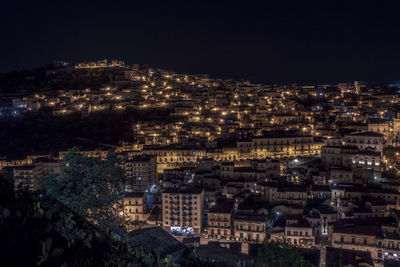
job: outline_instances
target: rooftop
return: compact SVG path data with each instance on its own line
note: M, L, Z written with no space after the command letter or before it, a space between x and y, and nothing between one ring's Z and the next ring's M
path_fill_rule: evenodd
M384 137L384 135L380 133L370 131L367 131L363 132L357 132L348 134L345 136L357 136L374 137Z
M129 233L129 243L137 247L142 247L144 251L154 253L160 257L160 258L164 258L169 255L176 255L181 253L185 250L185 246L160 227L153 227L149 228L146 228L133 231Z

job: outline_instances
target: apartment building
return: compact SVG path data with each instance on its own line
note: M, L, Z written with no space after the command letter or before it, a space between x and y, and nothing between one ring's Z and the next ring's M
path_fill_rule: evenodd
M380 153L382 153L384 140L384 135L381 133L375 132L371 132L365 131L367 132L358 132L349 134L344 137L346 144L349 145L355 146L359 149L362 150L367 149L371 149Z
M295 133L281 132L274 132L267 132L262 135L264 136L256 137L252 138L252 155L256 158L263 158L268 157L275 158L286 157L309 156L320 154L322 143L315 142L314 137L310 136L303 136Z
M387 139L390 133L389 122L385 120L374 120L370 119L368 123L368 131L370 132L374 132L379 133L383 135L385 139Z
M290 204L299 205L303 207L306 205L308 196L308 188L304 187L279 187L277 191L277 196L275 200L277 202L281 202L286 204Z
M372 149L366 149L362 150L353 144L350 147L349 145L343 146L325 146L321 148L321 158L323 166L339 167L343 167L351 169L357 168L370 169L380 171L382 167L381 157L381 153Z
M157 166L157 172L162 174L165 169L178 168L180 164L195 163L200 159L207 156L205 149L201 148L182 146L144 146L142 151L138 152L138 154L142 154L151 155L156 158Z
M234 219L234 235L235 239L239 241L250 242L254 242L261 243L265 240L266 236L266 220L265 216L236 216Z
M124 162L124 166L127 182L126 186L128 191L140 192L144 192L150 189L151 186L157 183L157 165L154 157L145 155L138 155L132 157Z
M315 238L312 227L310 226L308 222L304 221L306 222L286 225L284 229L285 237L287 243L293 246L305 248L309 248L314 247L315 243Z
M215 238L220 239L225 239L229 240L233 238L233 201L229 199L218 199L213 207L211 207L208 213L208 221L207 232L210 238Z
M338 222L338 223L333 224L332 236L331 237L333 247L359 251L366 251L371 253L371 256L375 262L382 262L386 259L398 259L400 255L400 236L398 232L398 227L392 227L395 229L391 231L386 230L385 227L371 223L367 224L359 224Z
M147 207L147 194L144 192L128 192L124 194L123 202L124 212L127 219L130 222L136 223L141 222L146 222L148 216Z
M293 220L287 220L284 226L279 227L275 227L276 230L271 233L271 240L281 242L285 242L291 246L305 248L311 248L315 246L315 238L313 229L311 225L306 221L300 221L297 219Z
M400 209L400 193L396 191L384 189L380 189L363 187L344 187L340 189L337 189L343 191L336 194L336 196L334 192L333 197L339 197L340 201L351 200L360 200L368 197L376 199L385 200L385 205L388 204L393 205L396 209Z
M195 188L191 189L175 189L171 188L162 193L162 208L163 228L169 232L182 234L198 234L201 232L203 225L204 203L204 190Z
M60 166L60 162L46 158L38 158L33 160L31 165L20 166L13 168L14 186L15 189L19 189L24 188L28 189L30 191L34 191L38 189L39 185L39 181L40 177L46 176L52 173L59 175L61 171Z

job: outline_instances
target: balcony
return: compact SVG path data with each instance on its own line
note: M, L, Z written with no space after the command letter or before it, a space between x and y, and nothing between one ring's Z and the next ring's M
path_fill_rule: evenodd
M245 229L244 228L242 229L237 229L236 227L235 231L249 232L256 233L264 233L264 230L262 229L256 230L258 229L247 229L249 228Z
M136 203L129 203L128 206L143 206L143 203L139 203L135 202Z
M231 226L230 225L226 226L222 226L221 224L221 226L213 225L208 225L208 228L211 229L231 229Z
M334 244L338 246L346 245L353 246L370 247L385 249L389 249L396 252L396 251L399 252L400 250L400 248L394 248L381 245L382 246L380 246L376 244L367 243L367 244L357 242L353 243L354 242L349 242L333 241L333 245Z
M207 220L217 222L228 222L228 221L225 217L224 219L218 218L210 218Z
M296 235L293 233L289 234L286 234L286 237L296 237L305 238L303 237L308 238L310 238L308 237L312 238L312 235L300 235L298 234Z

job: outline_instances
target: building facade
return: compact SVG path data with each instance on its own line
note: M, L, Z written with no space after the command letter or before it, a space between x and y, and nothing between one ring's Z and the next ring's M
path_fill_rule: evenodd
M204 190L200 189L168 189L162 193L162 208L163 228L169 232L182 234L197 234L201 232L203 225L204 203Z

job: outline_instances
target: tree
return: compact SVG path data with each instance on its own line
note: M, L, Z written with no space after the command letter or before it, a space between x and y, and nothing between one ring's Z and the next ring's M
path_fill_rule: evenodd
M0 256L2 260L2 266L172 266L169 261L158 259L156 255L145 251L140 247L131 246L126 240L116 240L84 218L78 215L57 200L22 189L15 192L13 185L4 173L0 171L0 235L2 239L0 246Z
M107 232L112 231L116 232L123 223L123 218L120 214L123 212L121 199L123 195L125 183L125 177L124 172L120 167L119 160L114 153L109 153L105 159L97 158L90 158L80 154L76 148L72 148L65 154L61 163L61 174L58 176L52 174L41 179L41 189L44 194L59 201L80 216L94 223Z
M299 253L295 248L291 247L284 243L279 243L270 241L266 241L258 251L255 263L255 266L276 267L296 266L297 267L311 267L312 265L302 257Z

